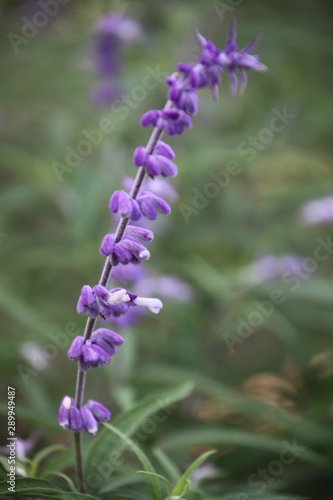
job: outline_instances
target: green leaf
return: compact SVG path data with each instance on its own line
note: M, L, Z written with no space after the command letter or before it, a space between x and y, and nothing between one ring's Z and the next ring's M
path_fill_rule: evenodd
M123 441L125 445L129 447L136 456L143 466L145 471L152 473L156 473L149 459L137 444L132 441L127 435L123 433L118 429L110 424L104 423L105 427L110 430L115 434ZM160 500L160 493L159 489L158 484L155 477L150 475L149 478L152 494L154 500Z
M157 479L158 479L165 484L166 484L169 492L171 491L171 486L169 482L166 478L159 474L151 472L139 470L137 473L138 474L154 477Z
M172 483L176 483L179 479L181 475L181 474L177 466L166 454L163 450L159 448L155 448L153 451L154 456L155 456L160 463L162 467L169 477Z
M76 492L76 489L74 484L70 477L65 474L61 472L55 471L50 471L43 475L46 477L49 476L54 476L59 478L63 480L67 485L70 491Z
M223 430L218 428L199 428L189 431L184 431L168 436L165 446L165 449L171 450L189 448L187 447L213 444L215 446L219 445L236 446L244 448L261 449L279 453L285 446L284 442L292 445L295 439L289 440L284 437L280 439L260 435L253 433L238 430L228 429ZM328 464L328 460L323 456L304 447L303 451L298 452L298 460L318 466L324 466Z
M193 388L192 383L186 383L176 387L147 396L135 406L114 419L113 424L115 427L128 436L133 435L139 428L145 420L160 410L170 405L183 399L189 395ZM124 442L116 435L109 432L104 428L93 441L86 454L86 462L85 467L87 479L100 463L105 462L110 463L110 449L113 453L120 452L124 447ZM94 489L93 484L90 489Z
M177 496L184 495L188 489L187 484L190 478L193 473L208 457L215 453L215 449L210 451L206 452L199 456L188 468L182 476L172 491L170 496Z
M57 488L50 482L44 479L28 478L16 478L15 483L15 497L22 496L36 497L46 499L51 498L61 500L98 500L96 497L89 495L64 491ZM7 481L0 482L0 494L7 496L12 496L12 492L8 490L8 485Z
M60 451L65 449L65 445L51 445L40 451L33 459L31 463L30 476L32 477L36 477L37 472L40 462L49 455L57 451Z

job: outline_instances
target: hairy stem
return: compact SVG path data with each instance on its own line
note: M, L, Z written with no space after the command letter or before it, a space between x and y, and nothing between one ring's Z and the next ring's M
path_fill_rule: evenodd
M83 464L82 443L80 431L74 434L74 442L76 473L76 482L78 491L82 493L87 491L85 482ZM75 404L78 409L81 409L84 394L85 378L85 373L78 369L76 387L75 400ZM137 197L146 175L145 166L139 168L129 195L134 199ZM110 279L112 268L111 257L107 257L104 265L99 284L106 287ZM152 154L158 141L162 134L163 130L155 127L147 144L147 153ZM122 238L130 219L122 217L119 222L115 236L115 242L119 242ZM94 330L97 318L88 318L84 333L84 341L89 340ZM168 101L164 109L170 108L173 105Z

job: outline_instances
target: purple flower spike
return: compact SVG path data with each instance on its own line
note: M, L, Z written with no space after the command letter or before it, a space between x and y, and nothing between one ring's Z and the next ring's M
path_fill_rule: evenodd
M92 318L96 318L98 315L98 308L95 296L90 286L86 285L83 286L79 300L78 299L77 310L78 314L87 314L88 317Z
M67 355L69 359L77 361L81 357L82 353L82 349L84 342L84 340L82 336L77 336L73 341L69 350L68 351Z
M91 400L90 399L87 403L87 407L88 407L95 418L98 422L103 422L107 421L111 418L111 414L110 411L101 404L98 402Z
M84 428L88 431L87 432L95 436L98 430L98 423L91 411L87 406L88 405L84 405L81 409L81 415L83 423Z
M145 192L137 198L139 203L142 214L150 220L155 220L157 217L157 212L158 212L164 215L168 215L171 211L170 206L161 198L149 192Z
M120 190L114 192L110 200L109 209L111 213L118 213L123 217L130 218L134 221L138 221L141 217L141 213L137 203L131 196L124 191Z

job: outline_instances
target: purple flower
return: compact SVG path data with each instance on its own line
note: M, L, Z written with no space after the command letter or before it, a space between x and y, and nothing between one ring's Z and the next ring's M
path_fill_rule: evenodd
M333 195L309 201L302 206L300 210L300 214L301 222L306 225L312 225L329 223L333 223Z
M198 108L198 97L192 85L188 82L186 83L182 80L177 80L177 78L173 76L166 77L166 82L170 87L168 98L174 103L177 108L186 112L193 115L197 114Z
M141 119L140 124L144 127L151 125L165 131L165 133L171 136L177 134L181 135L184 131L185 127L191 128L192 124L191 120L185 111L176 109L165 109L163 110L151 110L147 112L143 115Z
M124 341L122 337L111 330L103 329L99 329L94 332L90 339L84 341L83 337L79 336L74 339L70 348L67 354L69 359L74 360L79 362L79 367L81 371L86 371L91 367L97 367L106 365L110 363L110 357L117 353L116 345L122 345Z
M238 86L237 75L239 74L241 82L240 91L242 93L246 86L246 70L261 71L267 70L267 67L259 61L259 57L248 53L256 47L259 40L256 38L244 48L238 52L237 49L235 20L233 20L231 26L224 51L222 51L215 46L213 42L207 40L198 32L196 33L198 41L201 47L201 52L198 63L194 66L184 63L178 64L178 70L182 73L185 80L185 89L188 88L188 82L194 89L208 86L212 89L214 98L217 99L218 87L222 79L221 74L224 69L228 70L231 84L231 93L233 97L236 95ZM178 88L182 84L178 81ZM177 104L177 99L173 101ZM171 89L174 84L172 83Z
M111 256L111 261L113 266L116 266L120 263L124 265L130 263L130 262L136 264L141 263L142 260L146 260L150 258L150 252L140 243L136 239L129 236L126 236L117 243L115 241L115 234L109 234L104 237L102 244L100 248L100 253L106 256Z
M95 435L98 429L98 423L108 421L111 417L111 413L101 404L93 400L89 400L81 409L81 414L84 427L90 434Z
M105 318L109 317L113 315L118 316L126 313L129 307L129 303L131 299L132 294L124 289L118 288L113 289L109 290L107 288L100 285L96 285L93 289L95 294L99 309L100 315Z
M98 315L98 307L95 296L90 286L84 285L81 291L80 297L77 304L77 310L78 314L87 314L88 317L92 318L96 318Z
M100 328L94 332L91 338L93 344L100 347L107 353L111 356L117 353L117 349L116 346L120 346L124 343L124 339L118 334L110 330L104 328Z
M98 430L98 423L91 411L87 406L88 405L84 405L81 409L81 416L83 423L84 428L86 429L89 434L96 435L96 434Z
M111 12L102 17L98 22L95 28L94 61L97 69L100 74L104 76L111 76L117 74L120 68L120 50L124 42L137 40L141 36L141 31L138 23L121 13Z
M111 213L117 213L123 217L129 218L135 221L139 220L141 217L141 212L138 204L136 200L135 200L128 194L124 191L120 190L116 190L113 194L110 200L109 209Z
M157 212L158 212L164 215L168 215L171 211L170 206L161 198L149 192L145 191L137 198L142 214L150 220L155 220L157 217Z
M59 414L58 421L60 426L65 429L69 428L70 429L75 432L82 430L83 424L82 419L79 411L74 405L73 399L68 396L64 396L61 403L59 410Z
M287 272L289 275L298 276L301 269L302 261L299 257L287 254L284 254L280 256L266 255L258 259L243 272L243 278L252 286L258 285L274 279Z
M147 154L146 149L142 146L137 148L134 153L133 162L135 166L140 167L144 165L149 175L153 180L155 176L160 175L164 177L173 177L177 175L177 168L175 164L170 160L175 157L172 148L165 143L160 140L157 145L153 154Z

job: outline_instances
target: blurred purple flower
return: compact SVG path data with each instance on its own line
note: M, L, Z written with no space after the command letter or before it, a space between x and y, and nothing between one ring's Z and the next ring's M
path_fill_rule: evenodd
M102 76L111 76L117 74L121 68L120 51L124 43L137 40L141 34L141 30L139 24L122 13L118 12L110 12L99 19L95 27L94 60L97 70Z
M309 201L302 206L300 210L300 216L301 222L305 225L312 225L329 223L333 223L333 195Z
M286 254L280 256L276 256L268 254L257 259L249 266L246 269L243 273L243 277L247 281L249 281L252 286L257 285L276 278L287 272L298 277L300 268L301 268L302 260L297 256Z
M108 80L101 82L94 87L91 93L91 97L92 103L96 106L106 106L112 104L113 100L117 98L121 92L121 87L119 83L115 83Z
M122 87L117 80L121 71L122 63L122 59L121 52L125 43L133 42L139 39L141 35L141 29L138 23L121 12L110 12L100 18L94 29L94 39L92 53L93 62L97 72L103 79L92 91L91 99L94 105L101 106L111 104L113 100L119 96Z

